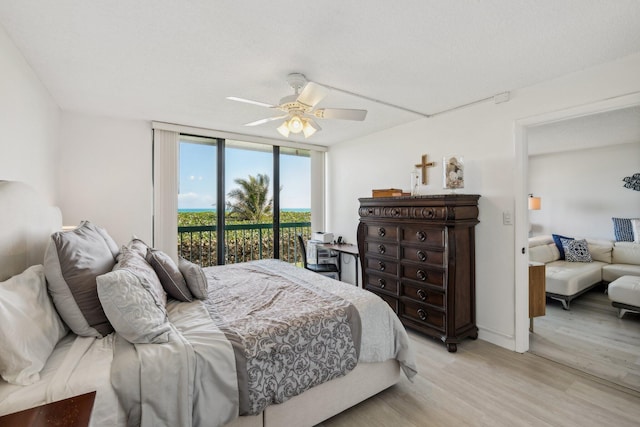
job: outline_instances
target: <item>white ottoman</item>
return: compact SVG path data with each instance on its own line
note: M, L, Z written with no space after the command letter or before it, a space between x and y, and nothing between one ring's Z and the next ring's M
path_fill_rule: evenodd
M623 276L611 282L608 286L608 296L614 307L618 308L618 317L622 318L626 311L640 312L640 276Z

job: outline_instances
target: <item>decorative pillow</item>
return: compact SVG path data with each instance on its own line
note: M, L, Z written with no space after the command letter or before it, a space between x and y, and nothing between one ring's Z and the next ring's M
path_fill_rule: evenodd
M158 305L165 307L167 302L167 297L160 281L152 266L146 261L144 257L139 254L138 250L129 248L128 246L123 246L118 257L118 263L115 265L114 270L127 270L138 277L140 281L147 291L151 293Z
M634 243L640 243L640 219L632 219L631 222L634 239L633 240Z
M189 302L193 300L193 296L190 291L182 274L179 270L173 259L165 253L159 250L147 248L146 260L152 266L158 277L165 291L173 298L180 301Z
M573 240L573 238L555 234L552 234L552 237L560 253L560 260L564 260L565 258L565 254L563 246L561 239Z
M634 235L632 225L632 219L628 218L616 218L612 218L614 230L615 240L618 241L627 241L634 242ZM635 218L636 220L639 218Z
M117 333L131 343L166 343L171 329L168 320L165 308L157 303L156 299L143 285L140 277L125 269L119 269L97 277L97 289L100 300L108 317Z
M149 247L144 241L138 238L134 235L133 235L131 240L126 245L127 249L128 249L132 250L137 253L143 258L145 258L147 253L147 250Z
M589 251L587 242L583 239L579 240L569 239L561 239L563 244L566 260L569 262L593 262Z
M99 301L96 288L96 277L112 270L115 264L115 258L118 253L118 247L105 230L92 224L88 221L83 221L76 229L69 231L57 232L53 234L45 253L44 268L49 290L59 314L73 332L80 336L91 336L100 338L113 331Z
M43 265L36 265L0 284L0 375L7 381L13 384L22 385L32 384L40 379L39 374L58 341L67 334L67 330L54 308L53 304L47 292Z
M200 266L180 257L178 265L180 271L183 275L186 281L188 287L194 297L203 300L208 298L208 283L204 272Z

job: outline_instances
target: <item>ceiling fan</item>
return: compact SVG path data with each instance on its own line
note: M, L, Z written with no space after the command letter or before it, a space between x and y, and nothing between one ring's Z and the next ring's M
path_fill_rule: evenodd
M287 82L294 89L295 93L281 99L278 105L274 105L237 97L227 97L227 99L280 110L286 114L259 120L245 124L245 126L255 126L281 119L286 119L276 130L286 138L291 133L303 133L306 139L321 129L313 118L328 119L337 119L363 121L368 111L356 109L322 108L315 109L316 105L328 94L328 89L318 84L308 81L304 75L299 73L292 73L287 76Z

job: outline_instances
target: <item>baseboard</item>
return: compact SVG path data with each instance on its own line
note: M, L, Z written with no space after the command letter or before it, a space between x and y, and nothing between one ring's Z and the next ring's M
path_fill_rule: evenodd
M515 337L512 335L508 335L498 331L493 330L489 328L485 328L481 326L478 326L479 330L479 339L483 340L515 352Z

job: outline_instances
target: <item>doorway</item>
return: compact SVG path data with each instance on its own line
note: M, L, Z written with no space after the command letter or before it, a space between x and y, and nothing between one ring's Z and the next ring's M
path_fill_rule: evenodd
M515 251L522 256L516 257L515 265L516 279L516 351L521 352L528 351L530 346L529 338L528 299L528 257L529 215L526 201L529 190L528 184L529 170L529 147L531 131L538 127L547 125L553 126L560 122L599 114L612 112L640 105L640 93L634 93L578 107L524 119L516 122L514 129L514 137L517 167L520 172L517 178L516 187L516 207L515 211L516 219Z

